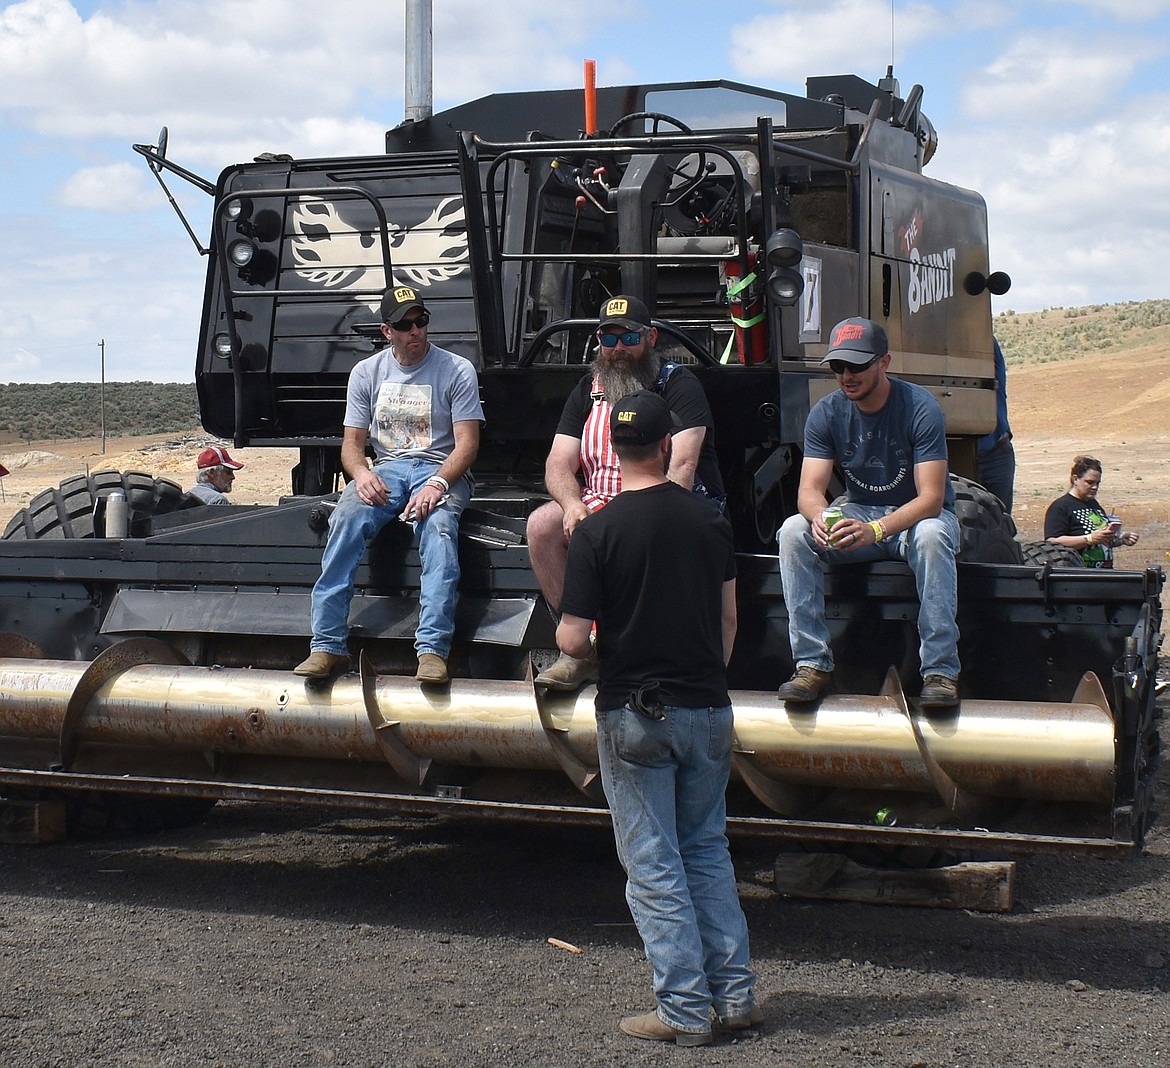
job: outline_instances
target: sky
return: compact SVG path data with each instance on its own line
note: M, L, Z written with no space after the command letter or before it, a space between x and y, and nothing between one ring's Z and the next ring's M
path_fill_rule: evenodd
M514 0L503 6L475 0L434 0L434 99L436 111L494 92L580 87L584 59L596 60L598 85L725 78L803 95L807 76L853 73L875 83L891 64L905 95L916 82L924 87L922 108L939 134L939 148L925 173L980 192L988 204L992 268L1012 276L1012 290L992 303L998 313L1170 297L1170 0L816 0L768 0L726 5L694 0ZM381 153L384 133L404 118L404 0L339 0L316 6L297 0L17 0L0 6L0 382L193 380L206 265L132 143L154 143L163 124L169 128L169 158L210 181L228 166L269 150L300 158ZM209 239L211 198L178 180L167 180L203 244Z

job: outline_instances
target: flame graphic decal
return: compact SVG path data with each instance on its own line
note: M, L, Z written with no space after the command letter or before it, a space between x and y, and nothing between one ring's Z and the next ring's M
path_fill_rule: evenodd
M294 204L291 220L294 234L291 245L297 279L329 289L382 289L386 287L381 265L380 242L373 232L355 230L329 201L306 199ZM427 219L408 229L389 221L389 236L395 283L404 282L422 288L444 281L469 268L464 209L461 198L453 195L440 201Z

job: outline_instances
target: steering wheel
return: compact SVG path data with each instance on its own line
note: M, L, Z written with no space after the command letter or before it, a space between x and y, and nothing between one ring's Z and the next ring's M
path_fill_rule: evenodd
M663 202L664 207L674 206L702 183L707 176L708 168L706 153L701 150L683 155L678 165L668 167L669 174L680 180L678 185L672 186ZM650 136L655 137L661 134L663 125L668 125L683 134L692 135L694 131L681 121L665 113L650 111L639 111L622 116L612 125L607 134L607 138L617 138L627 127L639 122L651 121ZM690 174L687 162L694 158L694 172Z

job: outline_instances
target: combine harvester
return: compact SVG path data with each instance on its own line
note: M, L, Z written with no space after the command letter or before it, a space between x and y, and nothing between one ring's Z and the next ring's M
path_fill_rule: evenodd
M539 593L524 541L525 516L543 500L542 467L564 400L590 361L598 304L610 292L638 293L656 313L663 353L692 367L708 394L739 553L740 629L730 672L737 723L728 831L786 843L928 847L985 856L1063 850L1105 855L1140 849L1150 817L1158 740L1154 698L1164 573L1075 569L1019 543L999 501L973 482L975 441L995 425L991 296L1011 283L989 265L985 204L978 194L923 175L937 143L917 85L904 96L890 73L875 86L855 76L809 78L806 98L724 81L495 95L432 115L427 100L387 136L384 156L299 160L271 154L205 181L167 158L165 142L135 146L158 179L179 174L215 198L196 380L204 428L238 446L299 448L287 497L274 507L189 507L178 485L143 472L100 472L40 493L7 527L0 547L0 790L10 800L71 797L157 820L186 819L220 798L342 804L378 811L469 814L502 821L607 821L598 775L591 687L570 696L542 692L531 680L554 646L552 618ZM832 324L857 313L878 320L890 335L893 373L928 387L944 406L964 539L960 566L961 708L945 715L921 713L901 680L917 680L917 598L909 569L894 563L839 568L828 581L838 691L810 710L784 706L775 688L792 671L774 537L794 506L806 414L836 382L819 364ZM380 342L377 303L389 280L419 288L432 312L431 339L477 365L487 419L460 546L463 572L450 688L424 691L412 680L419 564L407 524L385 530L360 570L351 618L354 671L321 687L291 674L308 650L310 589L317 578L330 500L336 489L347 373Z

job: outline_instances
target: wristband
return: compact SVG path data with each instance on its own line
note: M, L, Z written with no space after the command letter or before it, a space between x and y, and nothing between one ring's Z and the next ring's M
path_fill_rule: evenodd
M427 479L427 484L434 483L441 488L443 492L449 492L450 486L447 480L436 474Z
M869 522L869 525L873 531L874 534L875 544L883 541L886 536L885 530L880 521L875 520Z

